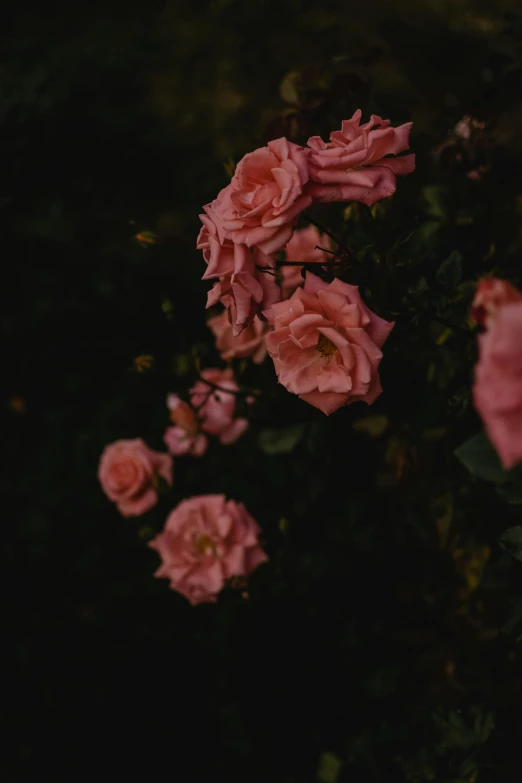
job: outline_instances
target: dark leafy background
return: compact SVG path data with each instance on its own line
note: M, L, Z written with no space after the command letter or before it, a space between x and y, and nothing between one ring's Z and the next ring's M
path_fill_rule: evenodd
M488 271L521 283L522 231L522 18L516 2L384 2L236 0L152 2L15 4L4 15L1 52L3 305L4 561L8 649L5 780L151 780L160 775L185 781L222 780L255 783L519 782L522 684L517 637L522 616L521 539L506 531L521 522L517 481L466 469L479 452L453 452L481 428L469 402L475 344L467 314L475 280ZM382 367L384 394L370 410L358 403L327 418L277 387L271 366L245 370L241 379L264 390L248 434L232 448L213 446L206 458L177 460L174 492L138 522L121 518L96 484L97 460L107 441L142 436L154 448L162 448L166 391L186 389L194 377L191 355L209 367L219 362L205 323L201 257L194 247L200 209L228 180L227 169L246 152L283 133L297 141L334 129L359 106L400 123L413 120L412 146L419 160L415 174L399 182L398 194L374 210L334 207L315 213L348 241L361 261L345 271L345 279L360 284L369 304L396 323ZM188 495L216 490L244 502L261 524L270 561L251 578L248 600L228 590L215 606L192 607L152 576L158 558L145 544L175 502ZM463 144L450 131L466 113L486 124ZM150 373L136 373L133 359L152 353L156 365ZM154 232L154 245L135 239L143 231ZM465 175L482 166L478 182Z

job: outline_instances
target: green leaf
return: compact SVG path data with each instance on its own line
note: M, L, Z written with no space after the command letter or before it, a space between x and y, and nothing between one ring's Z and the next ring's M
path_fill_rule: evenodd
M289 453L296 447L303 437L306 429L306 424L298 424L280 429L265 429L260 432L258 440L261 450L268 455Z
M317 774L317 780L321 783L336 783L343 763L341 759L336 755L329 752L324 752L319 759L319 764Z
M499 537L498 542L501 547L516 560L522 562L522 526L516 526L508 529Z
M436 185L431 185L423 188L422 193L425 202L427 214L431 217L445 220L447 216L447 209L444 202L447 195L447 187Z
M513 482L501 487L497 487L497 492L502 499L506 502L515 505L522 505L522 484L521 480L516 482Z
M436 274L436 278L439 283L449 290L455 289L459 284L462 278L462 255L458 250L454 250L441 264Z
M481 432L466 441L456 449L455 454L457 457L474 476L494 483L503 484L509 480L510 473L504 470L500 462L498 455L483 432Z

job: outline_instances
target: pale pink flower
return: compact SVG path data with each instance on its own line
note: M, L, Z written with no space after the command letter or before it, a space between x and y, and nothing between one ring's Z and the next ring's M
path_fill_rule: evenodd
M276 304L265 314L274 330L266 336L268 350L273 359L279 382L289 391L328 414L349 403L360 400L371 404L382 391L377 369L383 355L380 349L394 325L377 316L364 305L357 286L347 284L337 279L327 284L311 273L307 273L304 288L297 289L290 299Z
M158 497L158 485L160 476L168 485L172 485L173 461L170 455L151 450L141 438L131 440L119 440L105 447L99 463L98 476L103 490L110 500L114 502L121 514L127 517L138 516L146 512L156 504Z
M220 192L215 200L204 208L206 214L216 226L219 243L223 245L226 239L251 247L256 246L265 254L271 254L284 247L292 235L294 223L301 212L311 204L311 197L303 192L303 186L309 181L307 151L283 137L269 142L267 146L246 154L238 164L230 184Z
M309 165L310 179L314 184L309 190L314 200L323 202L344 201L358 201L370 206L379 200L393 194L396 189L396 175L407 175L415 169L415 156L387 157L407 150L409 146L409 134L413 123L406 123L396 128L390 127L390 120L382 120L378 115L372 115L368 123L360 125L361 111L357 110L351 119L343 121L341 130L330 133L330 142L326 143L318 136L312 137L307 141L310 149Z
M170 588L185 596L192 605L216 601L217 594L223 589L226 581L234 577L247 576L268 559L258 542L260 528L241 503L226 499L224 495L203 495L182 501L169 515L163 531L150 542L149 546L157 551L163 562L154 576L170 579Z
M317 247L329 249L329 240L326 234L321 234L314 225L309 225L306 229L295 231L286 248L286 261L295 262L299 261L305 263L324 263L330 260L325 252ZM281 287L282 299L288 299L296 289L305 283L301 273L303 266L282 266L279 270L281 277Z
M500 307L486 332L478 336L479 358L475 370L475 380L473 388L474 404L484 423L488 436L495 447L505 468L509 469L522 460L522 301L505 304Z
M472 303L471 314L474 319L479 325L488 328L492 325L502 307L506 304L522 300L522 293L509 282L498 278L485 278L479 281L474 298Z
M256 316L251 325L246 327L239 335L235 336L226 312L207 320L207 324L212 331L216 339L216 346L224 361L228 361L234 358L241 358L252 357L252 361L257 364L261 363L265 358L267 353L265 341L265 335L268 329L267 321L262 321Z
M239 389L235 381L233 372L230 368L223 370L210 368L202 371L201 376L203 380L197 381L190 391L192 405L197 412L201 428L205 433L218 437L223 446L234 443L248 428L248 420L244 418L235 418L236 393Z
M164 440L170 453L179 456L187 453L197 457L202 456L206 451L208 444L207 438L201 431L198 416L191 406L174 394L169 394L167 398L167 406L170 411L170 417L175 426L167 428L164 435Z

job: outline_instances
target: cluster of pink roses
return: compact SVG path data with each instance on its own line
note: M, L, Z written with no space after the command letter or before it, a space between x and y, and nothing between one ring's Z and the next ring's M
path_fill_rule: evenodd
M300 268L285 265L278 281L276 253L286 248L287 262L326 263L325 241L312 226L304 231L294 231L299 217L313 202L356 201L369 205L396 192L396 176L411 173L415 165L414 154L396 156L408 149L411 122L393 129L389 121L372 114L369 122L361 125L360 109L324 142L320 137L309 138L306 149L281 138L247 155L239 162L231 181L204 210L197 247L202 250L207 267L202 279L215 279L206 306L222 301L227 313L209 321L224 359L254 353L256 362L264 358L263 339L274 362L280 384L327 414L356 399L371 403L381 391L378 373L382 345L394 324L382 321L363 304L356 287L336 281L328 286L308 272L303 290Z
M257 566L266 561L267 557L259 543L260 529L243 505L220 495L203 495L182 501L168 516L163 530L148 545L159 553L163 563L154 575L169 578L171 588L182 594L193 604L214 601L229 579L249 575ZM154 506L158 499L159 484L162 479L168 485L172 485L173 457L152 450L140 439L118 441L107 446L101 457L98 475L103 489L124 516L139 516Z
M522 459L522 293L507 281L494 278L480 281L473 301L472 316L485 330L478 338L479 357L475 370L475 380L473 390L474 405L482 418L489 437L496 449L505 468L510 469Z
M328 414L357 399L370 403L382 392L378 372L382 346L393 326L365 307L357 287L335 279L330 284L305 269L312 263L320 270L329 260L329 240L312 225L296 231L298 217L314 202L355 200L370 205L395 192L397 175L414 171L414 155L395 157L407 149L411 122L393 129L388 121L374 115L362 126L360 110L325 142L313 136L305 149L282 137L242 158L230 183L204 211L197 247L202 250L207 267L203 278L215 280L206 306L222 302L226 310L208 321L223 361L249 357L258 364L270 353L281 385ZM208 449L208 437L216 437L223 446L235 442L248 428L248 419L236 416L237 385L231 368L205 370L189 392L189 403L172 393L166 398L172 424L164 434L168 454L153 451L140 439L118 441L106 447L100 460L99 477L103 489L124 516L139 516L156 504L161 482L172 485L173 455L201 457ZM163 561L155 576L169 578L171 587L194 604L213 601L229 579L247 575L268 558L259 544L260 529L242 504L218 495L203 495L182 501L170 514L162 532L149 543ZM285 252L286 265L277 265L277 253Z

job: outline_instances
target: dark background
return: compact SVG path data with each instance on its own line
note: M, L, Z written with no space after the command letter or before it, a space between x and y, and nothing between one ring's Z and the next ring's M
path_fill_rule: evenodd
M496 271L520 283L522 171L521 18L514 2L356 2L288 0L177 2L17 4L5 14L0 58L2 295L4 564L8 648L5 780L151 780L160 775L182 781L224 780L245 783L519 781L521 672L514 638L503 632L516 584L495 577L507 565L495 540L504 528L519 522L519 507L503 504L491 487L472 480L453 456L454 448L480 428L469 402L474 343L455 334L441 341L442 326L405 309L401 291L433 278L437 265L456 248L464 258L462 293L435 304L464 326L471 288L480 273ZM391 419L386 433L373 439L356 427L367 411L357 404L328 418L278 389L269 364L245 378L269 390L245 438L227 449L214 446L203 460L178 459L174 492L142 520L124 520L104 497L95 477L99 455L108 441L139 436L160 450L167 421L165 394L188 387L190 372L170 370L194 345L208 367L218 362L205 322L201 256L194 248L200 210L228 181L225 165L282 133L298 141L336 128L359 107L391 118L394 125L413 119L412 148L419 158L416 173L400 183L377 241L387 248L408 236L403 265L389 268L385 294L376 293L377 270L361 281L383 312L398 322L382 372L386 393L372 411ZM190 494L215 491L243 501L262 526L270 561L251 580L248 601L228 590L215 606L193 607L152 577L158 558L145 545L175 502ZM303 423L305 436L291 453L268 455L259 446L258 431ZM476 145L456 148L450 129L467 113L488 125ZM361 246L381 228L364 227L355 212L352 242ZM132 360L142 353L155 355L155 371L135 373ZM495 571L488 584L477 590L487 560ZM142 231L154 231L155 243L145 246L134 237ZM465 176L479 164L488 169L479 183ZM331 219L341 231L342 209L332 208Z

